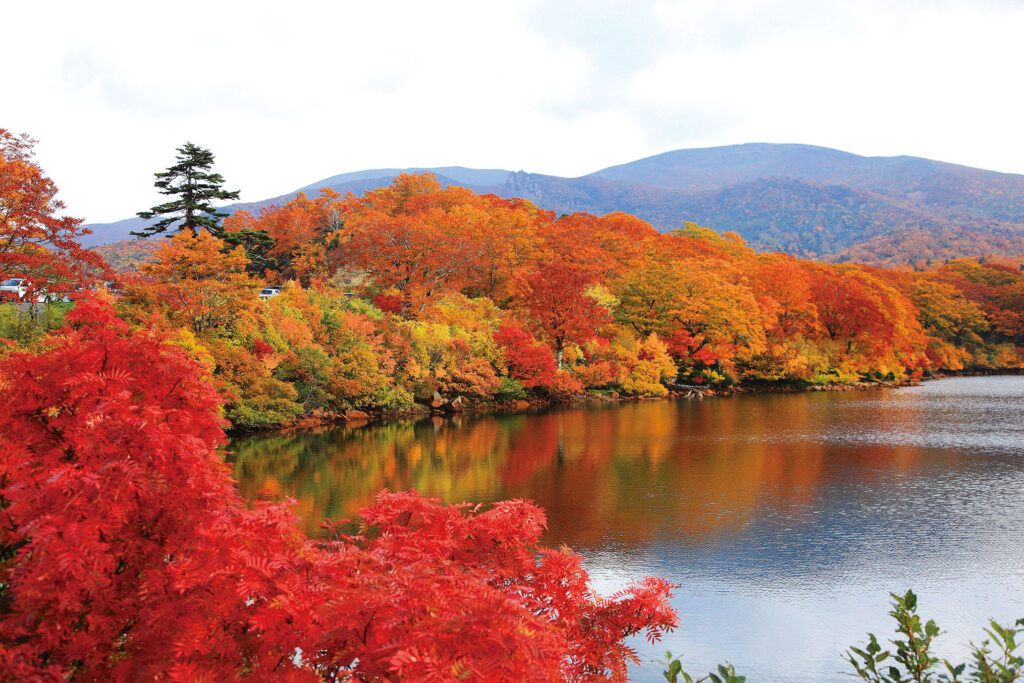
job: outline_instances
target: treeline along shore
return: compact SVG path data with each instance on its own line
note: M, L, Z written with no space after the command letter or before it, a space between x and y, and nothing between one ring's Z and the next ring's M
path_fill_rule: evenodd
M569 401L585 396L612 398L694 395L746 387L768 390L908 382L939 372L1010 370L1024 366L1024 276L1018 263L957 260L918 272L812 262L777 253L756 253L735 235L688 224L665 235L629 214L557 216L530 203L441 185L429 174L400 176L389 186L354 197L324 190L315 199L301 195L282 206L227 217L216 234L183 232L161 244L136 276L124 277L118 315L135 325L157 321L206 362L217 385L231 397L225 413L236 429L269 429L312 421Z
M935 373L1008 371L1024 367L1024 274L1014 260L954 260L917 271L809 261L778 253L757 253L736 236L687 223L666 234L627 213L557 215L522 199L506 199L453 186L444 187L431 174L399 175L388 187L343 196L329 188L251 213L219 214L208 201L232 196L217 173L198 173L212 166L214 155L189 143L179 149L180 163L157 175L160 191L178 198L139 215L165 217L139 234L177 233L172 238L136 240L129 256L146 261L109 285L123 252L84 250L81 220L57 217L56 187L32 161L32 140L0 131L5 208L0 259L0 335L10 348L39 349L86 291L106 282L118 316L135 330L156 328L202 362L217 389L226 397L225 416L234 430L272 429L377 416L527 407L572 401L710 395L737 391L848 388L911 383ZM206 187L202 198L189 188Z

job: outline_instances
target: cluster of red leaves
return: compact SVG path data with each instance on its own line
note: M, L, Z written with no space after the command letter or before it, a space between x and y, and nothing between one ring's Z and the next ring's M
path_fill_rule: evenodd
M508 367L509 376L517 380L526 388L551 388L555 382L556 362L551 350L545 345L537 342L528 332L517 326L508 325L500 327L494 335L495 342L502 348Z
M261 359L273 353L275 348L268 343L261 339L257 339L253 345L253 353L256 357Z
M596 337L599 329L608 320L608 311L585 292L595 279L580 267L564 260L553 260L521 275L517 283L517 301L528 313L540 332L552 342L557 352L573 341L584 342Z
M707 340L702 335L694 336L687 330L681 328L672 332L665 340L669 352L676 358L687 358L705 365L710 366L719 360L720 356L707 344Z
M383 312L397 314L401 313L404 307L401 297L393 295L383 294L378 294L373 297L373 302L376 307Z
M577 556L565 550L535 550L544 524L544 514L530 502L509 500L485 510L443 505L412 493L380 493L375 505L362 511L366 530L356 537L338 534L330 541L306 540L285 505L242 500L216 450L223 441L220 399L194 360L152 331L131 332L106 303L87 298L69 316L69 323L41 354L13 353L0 364L0 387L12 398L0 419L0 679L223 680L242 678L285 680L621 680L633 655L622 639L641 631L653 640L676 625L666 582L649 578L606 600L591 593Z

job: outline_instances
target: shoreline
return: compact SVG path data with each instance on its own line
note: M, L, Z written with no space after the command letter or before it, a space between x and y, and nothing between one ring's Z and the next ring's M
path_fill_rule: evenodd
M381 412L354 410L306 417L291 425L277 428L249 430L227 429L226 433L229 438L298 432L345 426L357 428L373 424L378 425L405 420L416 420L428 418L452 418L464 415L528 414L553 408L605 403L612 404L639 401L666 400L702 400L708 398L763 394L864 391L919 386L925 382L955 377L973 376L1024 375L1022 367L990 370L944 371L925 378L888 381L859 382L847 384L801 385L778 383L736 385L715 388L698 385L668 384L669 393L664 396L623 396L616 392L591 392L565 399L520 399L513 401L472 403L460 395L447 400L436 394L430 405L417 403L414 409Z

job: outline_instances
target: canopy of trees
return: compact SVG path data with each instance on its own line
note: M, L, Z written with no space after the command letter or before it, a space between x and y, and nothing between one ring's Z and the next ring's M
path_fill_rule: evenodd
M349 410L404 411L436 393L482 401L567 397L585 390L626 395L663 395L671 381L711 385L775 382L802 385L905 378L939 370L1014 368L1023 365L1024 279L1018 267L962 260L918 272L814 263L779 254L757 254L733 233L722 234L691 224L664 235L626 214L555 216L526 202L442 187L428 174L398 177L391 186L356 197L325 191L313 199L302 194L282 206L262 209L256 216L241 211L223 221L224 238L181 236L163 243L139 277L128 279L118 314L135 325L155 318L211 365L213 377L231 397L226 414L236 427L286 425L304 417L333 417ZM260 303L256 293L265 285L283 286L282 293Z

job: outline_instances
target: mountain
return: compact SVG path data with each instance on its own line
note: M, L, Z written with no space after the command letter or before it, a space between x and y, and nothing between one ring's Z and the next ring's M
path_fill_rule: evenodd
M722 189L736 184L774 178L789 178L821 185L838 185L875 193L923 208L967 212L977 216L1001 220L1018 220L1024 213L1021 202L1024 197L1024 176L990 171L914 157L865 157L832 149L807 145L754 143L724 147L674 151L596 172L593 177L691 193Z
M664 232L690 221L722 231L735 231L757 249L779 251L826 260L857 260L882 264L970 256L1024 254L1024 176L994 172L915 157L866 157L828 148L796 144L755 143L732 146L678 150L611 167L575 179L507 170L454 167L367 170L330 177L279 197L225 207L253 211L272 204L282 204L300 190L313 195L322 187L357 194L388 184L400 173L431 171L443 185L459 185L505 197L521 197L561 214L582 211L598 214L620 211L636 215ZM116 242L144 224L139 218L95 226L89 245Z

